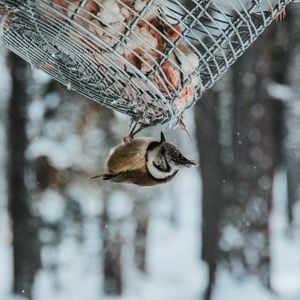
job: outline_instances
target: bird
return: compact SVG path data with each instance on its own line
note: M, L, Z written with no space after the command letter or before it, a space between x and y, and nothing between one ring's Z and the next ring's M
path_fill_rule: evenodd
M144 137L140 138L124 139L123 143L113 148L106 162L107 173L91 177L91 179L100 178L116 183L129 183L141 186L152 186L169 182L174 178L180 169L197 165L195 161L190 160L183 156L176 146L166 141L164 134L161 131L161 137L159 141Z

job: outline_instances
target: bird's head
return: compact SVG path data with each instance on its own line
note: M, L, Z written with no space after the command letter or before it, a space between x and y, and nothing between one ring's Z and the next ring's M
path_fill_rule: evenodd
M167 178L176 174L178 170L185 167L190 167L198 164L193 161L188 159L179 151L179 150L176 146L166 141L164 134L161 131L161 137L160 141L156 141L151 143L150 144L147 151L147 168L150 174L156 179L162 179Z

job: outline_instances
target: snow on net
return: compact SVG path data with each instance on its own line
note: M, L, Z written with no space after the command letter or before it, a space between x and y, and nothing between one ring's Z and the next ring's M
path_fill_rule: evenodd
M0 40L7 47L29 62L33 68L42 69L68 87L102 104L131 116L134 121L147 125L152 125L178 119L186 109L192 106L201 96L204 90L210 88L260 34L284 9L291 0L105 0L0 0Z

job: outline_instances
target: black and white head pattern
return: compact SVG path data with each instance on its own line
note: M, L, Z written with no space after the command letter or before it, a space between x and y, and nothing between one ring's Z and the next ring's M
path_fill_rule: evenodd
M170 143L166 142L164 135L161 133L161 142L154 142L150 143L149 147L148 147L146 160L148 173L157 180L162 180L174 175L178 172L180 168L189 167L196 164L194 162L189 160L183 156L176 146Z

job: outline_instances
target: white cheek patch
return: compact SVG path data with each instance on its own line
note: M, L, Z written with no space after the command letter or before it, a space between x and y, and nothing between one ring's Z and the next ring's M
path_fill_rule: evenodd
M175 169L169 171L171 172L163 172L157 169L153 164L153 162L148 162L147 165L148 172L156 179L164 179L175 174L177 170Z
M160 170L153 164L155 155L154 153L149 153L148 157L147 166L148 171L152 177L153 176L156 179L164 179L175 174L178 170L178 168L173 166L169 172L164 172Z

